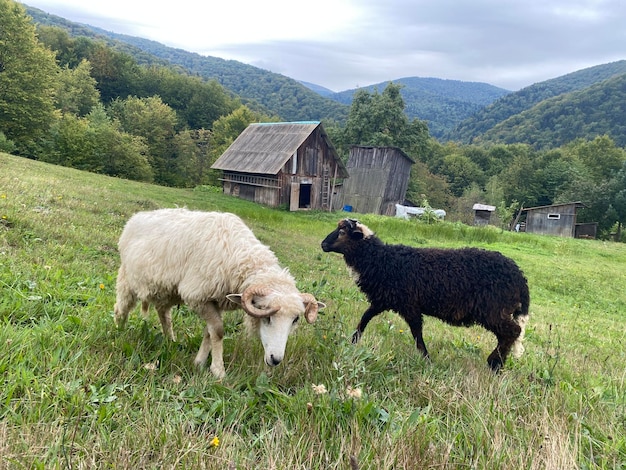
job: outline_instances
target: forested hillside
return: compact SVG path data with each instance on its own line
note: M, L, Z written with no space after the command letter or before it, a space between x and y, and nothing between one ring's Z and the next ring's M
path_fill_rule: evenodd
M618 146L626 146L626 73L578 91L564 94L543 101L531 108L497 124L475 140L475 143L513 143L524 142L539 148L549 149L560 146L579 138L606 135L610 136Z
M202 55L166 46L160 43L142 38L120 34L87 25L77 25L57 16L48 14L36 8L27 7L27 11L37 23L60 27L69 31L72 35L77 34L89 37L108 38L111 46L136 58L139 63L151 63L158 62L179 66L192 73L209 80L213 79L240 97L243 103L255 107L254 102L259 103L263 109L286 121L313 120L332 120L344 123L348 112L348 106L323 97L291 78L240 62Z
M405 111L409 118L417 118L427 122L431 135L437 138L441 138L461 122L499 98L510 93L510 91L484 83L416 77L409 77L393 80L393 83L401 86L401 95L406 104ZM359 89L352 89L330 95L331 98L346 104L351 104L355 93ZM368 86L362 88L370 92L380 92L387 86L388 82Z
M612 77L626 73L626 60L595 66L532 85L514 93L504 96L475 114L463 122L455 129L446 136L446 140L451 140L468 143L497 125L513 116L529 109L542 101L570 92L581 90L604 81ZM585 137L581 135L577 137Z

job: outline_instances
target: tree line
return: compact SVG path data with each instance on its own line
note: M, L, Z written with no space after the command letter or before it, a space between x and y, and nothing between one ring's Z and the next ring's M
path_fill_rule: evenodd
M219 174L209 167L251 122L278 121L284 118L240 99L215 81L202 79L173 66L140 64L129 54L115 50L102 41L84 37L72 37L62 28L41 25L38 30L21 5L11 0L0 1L0 150L48 162L113 176L177 187L219 184ZM451 142L441 143L432 137L425 121L407 116L400 85L391 83L381 92L361 89L355 93L345 124L332 120L321 120L342 159L346 160L352 145L394 146L400 148L414 160L407 197L412 203L446 209L452 219L471 223L471 206L478 202L497 206L504 224L518 208L581 200L587 207L578 220L598 222L600 233L605 236L619 228L626 218L626 151L606 135L590 140L577 139L553 148L536 149L525 143L470 145Z

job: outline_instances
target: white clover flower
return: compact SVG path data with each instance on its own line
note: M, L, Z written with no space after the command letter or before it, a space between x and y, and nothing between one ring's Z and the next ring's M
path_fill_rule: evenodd
M313 384L312 386L313 392L319 395L326 394L327 392L327 390L324 384L321 384L317 385Z

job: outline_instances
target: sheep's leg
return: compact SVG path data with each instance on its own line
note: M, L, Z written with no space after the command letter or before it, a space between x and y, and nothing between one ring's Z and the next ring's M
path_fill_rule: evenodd
M116 302L114 308L114 319L115 323L118 328L123 328L126 324L130 310L133 308L137 301L137 297L127 284L125 276L125 272L123 268L120 268L118 275L116 286Z
M367 325L371 319L379 314L386 309L372 305L371 305L364 313L361 318L356 330L353 334L352 339L352 343L355 344L359 341Z
M421 314L416 318L412 319L411 323L408 322L418 351L421 353L424 358L429 358L429 354L425 345L423 338L422 332L422 328L423 324Z
M212 356L212 360L210 369L214 376L222 379L225 375L225 370L223 360L223 345L224 329L220 311L212 304L207 304L197 310L199 315L206 321L202 342L193 364L200 368L207 360L210 352Z
M502 319L499 324L490 326L488 329L496 335L498 342L497 346L489 356L487 360L488 364L493 371L497 373L503 366L513 346L522 333L522 329L518 323L512 319Z
M157 305L156 307L159 318L162 328L163 332L166 337L172 341L176 341L173 329L171 314L171 306L167 305ZM142 313L143 311L144 303L142 303Z

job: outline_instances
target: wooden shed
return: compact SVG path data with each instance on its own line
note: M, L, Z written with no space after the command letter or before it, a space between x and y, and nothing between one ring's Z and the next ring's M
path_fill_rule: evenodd
M578 209L585 207L581 201L574 202L527 208L522 209L522 213L526 213L525 224L525 231L531 233L560 236L563 237L577 237L583 234L577 233L579 227L585 227L585 236L590 237L589 228L589 224L577 224L576 219ZM595 237L595 232L592 236Z
M490 223L491 215L497 208L494 206L483 204L477 203L472 206L474 213L474 225L479 226L487 225Z
M392 147L353 146L350 150L350 154L346 167L351 177L343 183L343 209L361 213L372 213L392 216L396 214L396 205L404 203L410 175L411 165L415 162L399 148Z
M338 179L348 178L348 174L320 121L306 122L257 123L249 125L210 168L223 170L223 189L224 193L273 207L285 205L292 211L310 209L332 210L333 196Z

